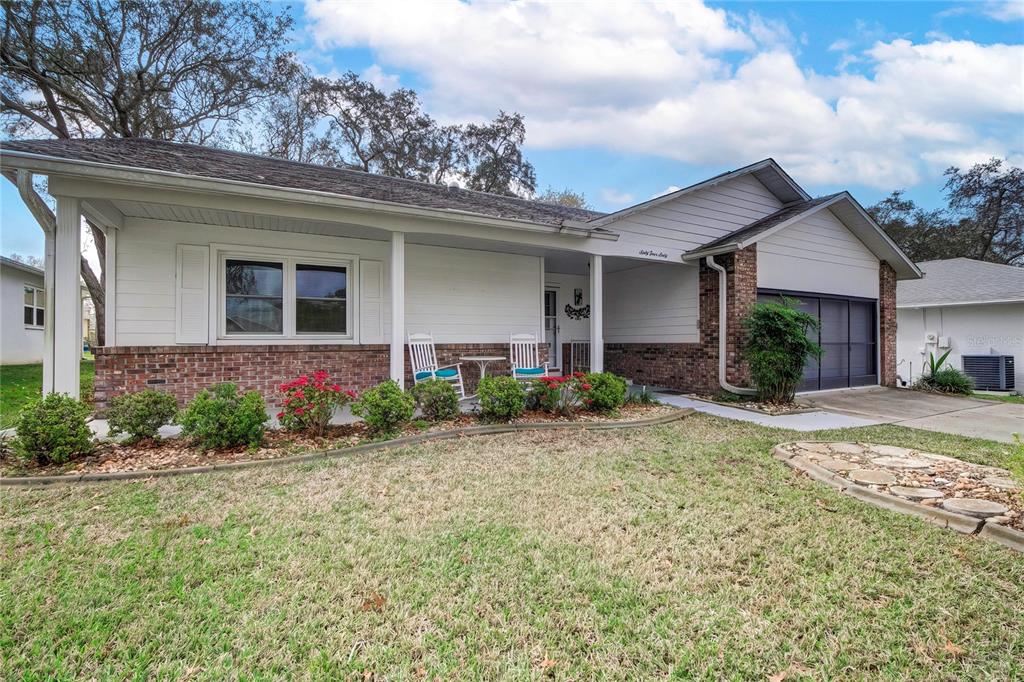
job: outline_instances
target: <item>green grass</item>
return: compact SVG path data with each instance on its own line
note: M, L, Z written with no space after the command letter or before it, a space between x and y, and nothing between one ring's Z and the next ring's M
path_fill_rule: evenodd
M1024 404L1024 395L1017 394L999 395L979 393L973 392L970 397L980 399L1005 402L1015 404Z
M1024 559L1004 547L869 506L796 474L770 455L771 445L798 435L699 414L668 426L616 432L539 432L451 441L312 464L126 483L4 491L0 498L0 679L136 678L187 679L360 678L367 672L386 679L441 678L765 679L786 669L791 679L1015 679L1024 676ZM885 426L812 435L916 446L996 465L1007 462L1009 445Z
M28 365L0 365L0 428L9 428L15 423L20 409L31 400L40 396L42 388L42 364L30 364ZM88 398L92 392L94 373L94 361L83 359L80 367L81 395Z

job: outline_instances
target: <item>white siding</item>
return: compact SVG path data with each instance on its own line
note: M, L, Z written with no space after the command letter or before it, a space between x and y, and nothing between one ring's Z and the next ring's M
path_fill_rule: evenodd
M949 337L951 353L947 361L954 367L962 369L962 355L986 355L992 353L1014 355L1016 388L1018 392L1024 390L1024 303L953 306L916 309L902 308L897 310L897 375L910 382L919 378L929 353L940 355L947 349L936 349L935 344L926 344L925 334L930 333Z
M758 287L874 298L878 297L879 262L876 256L845 227L828 209L824 209L757 242Z
M176 257L178 244L201 245L220 244L308 251L326 255L337 254L356 255L372 269L384 268L372 278L383 285L383 291L366 291L383 321L380 325L368 308L361 320L374 327L364 342L377 344L390 335L389 247L386 242L176 222L129 218L119 234L117 266L117 345L175 345L176 318ZM536 257L425 246L407 245L406 302L408 331L432 331L439 342L490 342L507 343L510 332L538 333L541 318L540 259Z
M508 343L510 333L525 333L540 334L542 296L541 289L541 257L416 245L406 245L406 325L408 332L431 332L438 343L480 342Z
M778 210L783 204L751 174L738 177L719 185L695 191L609 224L607 228L621 234L620 243L626 250L625 255L633 255L629 247L667 249L671 261L677 252L691 250L751 223Z
M38 363L42 361L43 347L43 328L26 327L24 323L24 288L26 284L42 289L44 284L42 275L35 275L16 268L3 266L0 270L0 319L0 364L19 364Z
M674 265L646 265L628 270L605 274L604 333L606 343L698 343L699 290L698 268L694 266Z

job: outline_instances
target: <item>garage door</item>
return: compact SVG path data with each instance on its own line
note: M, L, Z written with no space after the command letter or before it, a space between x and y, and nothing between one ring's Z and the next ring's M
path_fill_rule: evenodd
M813 339L824 349L820 361L811 358L805 366L803 380L798 390L803 391L820 390L878 384L877 349L876 301L872 299L842 297L823 294L769 290L759 290L758 301L779 301L782 296L797 300L797 307L820 321L820 330L810 332Z

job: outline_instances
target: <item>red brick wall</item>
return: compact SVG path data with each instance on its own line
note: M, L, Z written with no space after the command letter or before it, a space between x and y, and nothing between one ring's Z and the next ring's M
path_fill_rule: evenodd
M368 345L268 345L222 346L110 347L97 347L94 398L98 409L104 409L109 398L123 393L152 388L173 394L182 406L201 389L220 382L233 381L242 389L259 391L270 404L277 404L278 385L297 376L321 369L328 371L337 382L347 388L363 390L389 377L389 346L382 344ZM436 348L440 365L454 364L463 355L491 355L508 357L508 344L439 344ZM475 390L479 373L478 364L469 361L462 366L467 393ZM505 362L490 364L488 374L509 373L509 364ZM406 385L412 386L411 370L406 352ZM546 349L542 347L542 356L546 356Z
M879 276L879 319L880 351L880 374L879 378L882 385L894 387L896 383L896 331L897 327L896 300L896 274L892 267L884 261L880 263Z

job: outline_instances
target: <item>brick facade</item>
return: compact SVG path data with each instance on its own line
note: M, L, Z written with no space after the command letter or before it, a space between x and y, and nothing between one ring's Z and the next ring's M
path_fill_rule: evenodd
M337 382L346 388L363 390L389 377L389 346L382 344L367 345L264 345L223 346L99 347L95 349L96 367L94 398L98 409L103 410L112 396L151 388L170 393L183 405L201 389L225 381L235 382L244 390L258 390L269 404L276 405L279 384L300 375L322 369L328 371ZM440 365L455 364L460 356L473 355L508 356L508 345L500 344L438 344L436 349ZM474 391L479 378L478 364L469 361L462 368L467 392ZM487 368L490 374L509 373L509 364L505 362L492 364ZM406 385L412 386L411 370L406 352Z
M879 321L880 365L879 380L881 385L896 387L897 365L896 341L897 335L896 286L897 282L895 272L889 264L881 261L879 271Z
M605 369L631 378L635 383L663 387L689 392L714 393L721 389L718 380L719 332L719 273L701 261L699 276L699 343L605 344ZM718 256L715 261L726 269L728 295L727 302L727 379L735 385L745 386L749 380L749 371L741 357L743 334L740 322L757 299L757 261L756 244L737 252Z

